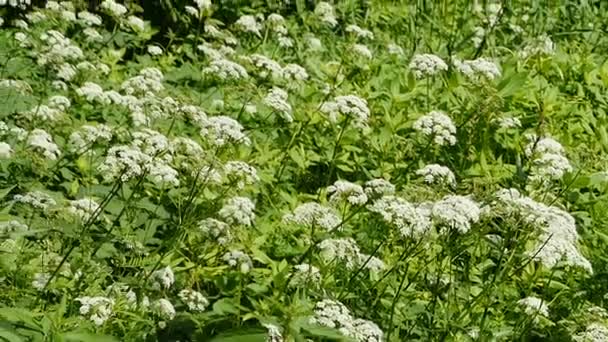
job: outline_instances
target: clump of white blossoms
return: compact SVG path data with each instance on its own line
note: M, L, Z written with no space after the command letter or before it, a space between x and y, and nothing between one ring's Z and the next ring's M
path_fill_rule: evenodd
M148 172L148 179L153 183L162 188L171 187L176 187L180 184L178 171L174 169L165 162L167 161L159 160L154 160L150 166Z
M241 251L237 250L233 250L228 252L223 256L223 260L230 266L238 269L241 273L246 274L253 268L252 260L247 254Z
M349 270L359 266L361 261L360 254L360 249L355 240L351 238L338 238L336 239L325 239L318 244L318 248L320 249L320 254L321 258L327 261L331 261L336 260L344 263Z
M238 197L233 197L227 200L223 207L222 207L218 213L221 218L227 223L232 225L236 225L251 226L255 218L255 205L249 198L245 197L240 197L236 196Z
M292 111L292 107L287 101L288 97L288 93L284 90L280 88L273 87L265 98L264 97L263 103L277 113L287 122L293 122Z
M286 65L283 69L283 75L284 79L288 82L299 82L306 81L309 77L308 73L307 73L306 69L299 65L291 63Z
M525 222L532 225L538 230L539 234L535 242L535 246L526 253L547 267L552 268L561 263L571 266L580 267L592 274L592 265L578 250L576 246L578 237L575 220L570 214L556 207L548 206L522 195L515 189L504 189L496 193L497 202L492 204L493 211L497 214L505 210L509 213L515 213L522 217Z
M51 277L50 274L46 273L37 273L35 274L34 275L34 280L32 281L32 285L36 290L41 291L47 286Z
M172 147L167 137L157 131L150 129L141 129L143 130L132 133L133 140L132 145L151 157L158 157L164 160L168 161L172 160Z
M201 123L202 128L200 133L202 137L207 138L212 145L219 146L223 146L229 143L241 143L248 146L251 142L249 138L243 133L243 126L238 121L226 116L213 116Z
M580 332L573 336L572 337L574 342L601 342L608 341L608 326L597 322L595 322L590 324L586 327L585 331Z
M82 11L78 13L78 17L81 23L86 26L99 26L103 24L102 18L95 14L91 13L87 11Z
M547 304L542 299L532 296L530 296L525 298L518 301L517 303L523 307L526 314L532 316L541 315L547 317L549 316L549 308Z
M220 79L221 80L232 81L236 81L248 78L248 74L245 68L241 65L235 62L222 58L218 59L215 59L211 61L209 66L203 69L203 74L207 75L211 75Z
M371 51L366 45L360 44L354 44L351 48L352 53L357 56L366 59L372 59L373 55Z
M171 266L167 266L163 268L155 271L154 271L151 276L152 283L152 287L157 290L164 289L168 289L172 286L175 281L174 273L170 267Z
M532 163L531 172L531 180L543 183L548 179L557 180L563 177L565 173L572 171L572 167L569 161L564 155L565 151L562 145L554 139L548 137L538 138L534 135L527 137L530 141L525 148L525 155L530 158Z
M363 189L360 185L346 181L338 180L332 185L327 188L328 195L330 194L329 200L332 202L345 201L353 205L363 205L368 202L368 198Z
M147 47L147 51L150 55L154 56L158 56L163 54L163 52L162 48L156 45L150 45Z
M13 151L12 147L8 143L2 142L0 142L0 158L5 159L11 158Z
M22 113L22 116L30 120L38 119L46 121L55 121L59 119L62 114L62 110L44 105L39 105L27 111Z
M97 212L100 208L98 203L94 200L90 198L82 198L84 199L70 201L70 205L67 209L68 213L74 216L79 218L82 222L86 222L90 220L93 214Z
M396 196L388 195L377 200L372 204L368 206L368 210L381 215L384 221L389 224L395 226L402 237L410 237L417 238L426 234L432 226L429 216L426 212L404 199Z
M366 128L369 119L370 113L366 100L354 95L347 95L345 96L336 96L333 101L324 102L319 109L323 112L328 115L330 122L336 123L341 115L344 116L353 121L355 126L359 128Z
M94 143L99 142L109 142L112 138L112 129L105 125L102 124L94 126L88 125L84 125L78 130L74 132L70 135L68 143L69 150L74 153L81 153L85 150L91 148Z
M265 78L269 76L274 79L281 79L283 76L283 67L277 62L272 59L265 56L261 54L252 54L249 58L251 62L257 69L258 73L260 77Z
M9 234L23 232L24 232L30 229L27 225L15 220L0 223L0 237L4 234Z
M116 17L120 17L127 13L127 8L124 6L115 2L114 0L104 0L101 4L101 8L107 12L109 14Z
M106 181L112 181L118 178L124 182L144 174L148 169L152 158L135 147L129 146L122 145L118 146L114 146L110 148L104 161L98 168L99 173L103 176Z
M255 16L251 15L242 15L233 25L239 30L243 32L247 32L252 33L261 38L261 31L263 28L262 23L258 22Z
M209 302L200 292L188 289L185 289L180 291L178 295L182 302L186 304L189 310L195 312L203 312L209 304Z
M456 145L456 127L449 116L442 112L438 111L432 111L421 117L414 122L413 127L415 130L433 139L436 144L441 146L446 145Z
M52 197L45 193L38 191L32 191L21 195L19 194L14 196L13 199L16 202L30 205L36 209L45 210L56 205L56 201Z
M90 297L86 296L77 298L75 300L81 303L80 314L89 318L95 325L100 326L112 316L113 310L114 300L109 298L99 296L95 297Z
M310 318L310 323L337 329L345 336L349 337L358 342L382 342L384 338L382 330L374 323L363 319L355 318L352 316L349 309L341 303L337 301L327 299L316 303L314 310L314 316Z
M107 96L102 87L97 84L93 82L85 82L84 85L77 89L76 90L77 95L85 98L88 102L93 103L97 102L103 104L107 104L111 103Z
M357 25L353 24L350 24L352 25L348 25L345 29L345 32L352 33L356 38L367 39L374 39L374 35L371 31L362 28Z
M50 30L40 35L40 40L47 44L42 48L42 52L38 56L37 63L40 65L51 65L56 67L68 61L75 61L83 58L83 52L79 47L73 44L69 38L67 38L61 33L55 30Z
M338 24L333 6L327 2L322 1L317 4L315 8L314 13L319 19L322 22L330 26L330 27L334 27Z
M163 73L158 69L153 67L149 67L141 70L138 75L124 81L121 85L121 89L128 95L141 95L145 96L151 93L156 94L164 89L162 82L164 78Z
M250 185L254 184L259 181L256 169L250 165L244 162L240 161L229 161L224 166L224 173L230 184L236 184L237 189L243 189L246 185Z
M395 185L384 179L380 178L367 181L364 185L364 191L369 199L376 199L386 195L391 195L395 193Z
M45 158L51 160L56 160L61 154L59 147L54 143L51 135L45 131L41 129L35 129L29 133L27 141L28 146L36 152L41 154Z
M424 177L425 182L429 184L442 184L452 186L456 186L456 180L454 175L452 171L447 167L436 164L429 164L420 169L416 171L416 175Z
M304 264L295 265L294 270L291 281L289 284L290 287L308 287L306 286L319 287L321 279L321 274L318 268L309 264L304 263Z
M267 330L266 342L282 342L285 340L284 339L281 333L281 329L277 326L273 324L269 324L268 323L264 324L262 324Z
M282 220L286 223L293 223L304 226L311 227L319 227L325 230L330 231L334 229L339 229L341 221L336 211L332 208L323 206L315 202L309 202L300 205L294 209L292 213L284 215Z
M404 55L404 51L402 47L394 43L391 43L387 45L387 50L388 54L396 56L402 56Z
M198 225L199 230L205 235L217 241L220 245L224 245L231 241L233 237L231 232L230 227L227 223L221 221L213 218L208 218L199 222Z
M448 66L444 60L437 56L432 54L416 54L412 59L409 65L409 67L412 72L417 79L420 79L433 76L443 71L448 71Z
M175 317L176 313L175 309L173 305L169 300L163 298L158 300L158 301L154 303L153 307L155 311L160 317L164 319L171 320Z
M462 234L466 233L471 229L471 225L479 221L481 212L479 206L476 202L465 196L453 195L449 195L434 204L431 211L433 223L440 227L440 232L446 232L446 228L455 230Z
M145 22L141 19L135 16L132 15L128 17L126 22L131 29L136 32L140 32L144 31L145 27Z
M501 71L499 66L495 63L487 59L483 58L479 58L474 60L467 60L461 61L457 59L453 59L453 64L456 69L467 77L474 80L479 80L480 78L484 78L489 80L493 80L501 76Z
M545 56L552 56L555 52L555 44L548 35L544 34L530 41L529 41L519 53L521 58L526 58L538 55Z
M506 129L521 128L522 125L520 119L515 117L501 117L494 120L492 121L501 129Z

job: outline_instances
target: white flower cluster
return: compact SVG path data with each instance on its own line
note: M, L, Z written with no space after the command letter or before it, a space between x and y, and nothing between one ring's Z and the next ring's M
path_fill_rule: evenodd
M285 121L290 123L293 122L292 111L292 107L287 101L288 97L288 93L284 90L280 88L273 87L265 98L264 97L263 103L274 111L278 113Z
M237 189L243 189L246 185L250 185L254 184L259 181L256 169L250 165L244 162L240 161L229 161L224 166L224 173L230 184L236 184Z
M283 77L288 83L289 88L289 82L299 82L306 81L309 77L308 73L307 73L306 69L297 64L291 63L284 66L283 69Z
M153 308L156 312L161 318L171 320L175 317L176 313L176 311L173 305L169 300L162 298L155 302Z
M31 5L31 0L0 0L0 7L7 6L7 5L11 7L17 7L23 9L24 9L28 6Z
M318 17L320 21L329 26L334 28L338 24L333 6L327 2L321 1L315 6L314 14Z
M475 80L479 80L480 78L484 78L490 80L498 79L501 75L501 71L499 66L495 63L485 58L479 58L474 60L467 60L461 61L455 58L452 62L456 70L460 72L470 79Z
M95 14L91 13L87 11L82 11L78 13L78 19L79 17L81 23L85 26L101 26L103 22L101 17Z
M103 104L110 104L111 101L106 94L101 86L93 82L85 82L84 85L77 89L76 90L77 95L85 98L89 102L93 103L97 102Z
M387 50L388 54L396 56L402 56L404 55L404 51L402 47L394 43L391 43L387 45Z
M141 69L138 75L126 80L122 83L121 88L128 95L148 95L149 93L156 94L164 89L162 82L164 77L162 73L159 69L152 67Z
M223 146L229 143L241 143L248 146L251 142L249 138L243 133L243 127L238 121L226 116L213 116L201 123L202 128L200 133L203 138L208 138L212 145Z
M432 54L416 54L412 59L409 65L409 67L412 72L417 79L434 76L442 71L448 71L448 66L444 60L437 56Z
M530 57L538 55L550 56L555 53L555 44L548 35L544 34L532 40L519 52L520 57L524 59Z
M366 128L369 119L370 113L366 100L354 95L347 95L345 96L336 96L333 101L325 102L321 105L320 110L324 113L328 114L330 122L337 123L340 115L344 115L353 120L356 127L361 128Z
M39 191L33 191L20 195L15 195L13 198L15 202L21 203L28 204L37 209L46 210L50 207L54 206L57 204L55 200L47 194Z
M219 58L211 61L209 66L203 69L203 73L206 75L210 75L216 77L221 80L228 81L236 81L248 78L249 76L245 68L241 65L237 63L223 58Z
M304 264L295 265L293 274L291 282L289 284L290 287L307 287L312 285L312 287L319 287L321 279L321 274L318 268L312 265L304 263Z
M105 10L107 13L111 15L116 17L120 17L127 13L127 8L124 6L115 2L114 0L104 0L101 4L101 9Z
M387 195L377 200L372 204L367 206L369 211L380 214L385 222L396 227L402 237L410 237L417 238L426 234L432 226L429 213L421 207L417 207L403 198Z
M61 154L59 147L54 143L51 135L45 131L41 129L35 129L29 133L27 142L28 146L32 148L36 152L40 153L44 158L51 160L56 160Z
M95 325L100 326L112 316L113 310L114 300L109 298L97 296L98 297L90 297L86 296L77 298L75 300L81 303L80 314L89 318Z
M564 149L560 143L553 139L548 137L538 139L534 136L528 136L530 141L525 148L525 155L530 158L532 162L531 173L531 178L535 181L546 182L547 179L557 180L562 178L565 173L572 171L572 167L569 161L564 155Z
M447 167L436 164L429 164L420 169L416 171L416 175L424 177L425 182L429 184L442 184L452 186L456 186L456 180L454 175L452 171Z
M247 32L252 33L261 38L261 30L263 29L263 25L257 21L256 17L252 15L243 15L234 23L235 27L239 30L243 32Z
M320 242L318 246L320 250L320 255L323 260L331 262L338 261L344 263L347 269L353 269L357 267L363 267L367 269L372 273L376 273L384 269L385 265L383 261L376 257L361 253L360 249L355 240L351 238L338 238L336 239L326 239Z
M208 218L203 220L198 223L198 227L202 233L211 238L215 240L221 245L225 245L232 240L232 233L228 224L219 220L211 218Z
M498 201L492 205L495 209L502 210L520 215L526 223L530 224L537 228L539 234L535 246L532 250L528 251L528 255L533 257L549 268L555 267L558 263L562 262L567 265L580 267L592 274L592 268L590 262L579 252L576 246L578 238L575 220L570 214L556 207L547 206L521 194L515 189L504 189L496 193Z
M223 260L228 263L228 265L234 268L238 268L241 273L246 274L253 268L252 260L247 254L241 251L237 250L233 250L228 252L223 256Z
M374 34L370 31L366 29L364 29L354 24L350 24L352 25L348 25L345 29L345 32L352 33L355 37L363 39L374 39Z
M13 89L17 91L22 94L25 94L32 93L32 89L30 85L26 82L21 80L3 79L1 80L0 81L0 87L9 88Z
M203 312L209 304L209 302L200 292L188 289L185 289L180 291L178 295L182 302L186 304L189 310L195 312Z
M120 177L121 181L125 182L136 177L143 175L149 168L152 158L148 155L140 151L138 148L133 146L119 145L110 148L104 161L97 169L99 173L103 176L106 181L112 181Z
M310 202L299 205L292 213L283 216L283 222L288 223L293 223L304 226L311 227L319 227L327 231L330 231L334 229L339 229L341 221L335 210L331 208L323 206L315 202Z
M310 318L310 323L337 329L344 335L353 339L358 342L382 342L384 337L381 329L373 322L362 319L356 318L352 316L349 309L341 303L337 301L327 299L316 303L314 310L314 316Z
M456 145L456 128L450 117L444 113L439 111L431 111L414 122L413 128L423 134L423 135L431 137L436 144L441 146L446 145Z
M83 222L86 222L90 220L93 214L99 210L99 204L94 200L90 198L82 198L84 199L70 201L70 205L67 209L68 213L78 218Z
M608 341L608 326L600 323L595 322L590 324L586 327L585 331L580 332L573 336L572 337L574 342L601 342Z
M112 129L105 125L101 124L95 126L87 125L83 125L79 130L74 132L70 135L68 144L69 146L69 150L74 153L81 153L85 150L91 148L94 143L101 142L109 142L112 138Z
M46 273L38 273L34 274L34 280L32 281L32 285L36 290L41 291L46 287L49 282L50 278L50 274Z
M56 121L63 115L63 110L57 107L44 105L39 105L25 112L21 113L21 115L29 120L36 120L36 119L44 121Z
M515 117L501 117L496 119L495 118L494 123L501 129L506 129L521 128L522 125L520 119Z
M367 181L364 185L364 191L366 195L367 195L369 199L375 199L379 198L383 196L391 195L395 193L395 185L384 179L380 178Z
M541 315L547 317L549 316L549 308L544 300L534 296L530 296L525 298L518 301L517 303L523 307L526 314L532 316Z
M454 195L448 195L433 205L431 212L433 223L437 225L441 228L440 232L446 232L446 228L452 229L462 234L467 233L471 228L471 224L478 222L480 218L481 211L478 204L469 198L464 196Z
M252 226L253 222L255 219L255 212L254 214L255 207L254 203L248 198L244 197L240 197L236 196L238 197L233 197L227 200L227 203L222 207L218 213L223 220L229 224L234 225Z
M330 194L329 200L332 202L345 201L353 205L362 205L367 204L368 198L363 189L364 188L359 185L347 181L339 180L332 185L327 188L328 195Z
M27 225L15 220L10 220L12 221L8 221L0 223L0 237L4 234L9 234L23 232L24 232L30 229Z
M174 273L169 265L165 267L157 270L152 273L151 278L152 282L152 286L155 290L168 289L172 286L175 281Z
M369 48L365 45L361 44L354 44L351 48L352 53L357 56L368 60L373 58L373 54Z
M256 67L259 77L263 78L270 77L275 80L282 79L284 71L280 64L272 59L261 54L253 54L248 58L251 60L251 64Z
M12 147L7 143L3 142L0 142L0 159L6 159L11 158L13 151Z
M69 38L67 38L61 33L55 30L50 30L40 35L40 40L46 44L39 55L37 62L40 65L44 65L51 64L55 66L58 66L67 61L78 60L83 58L83 52L79 47L73 44Z
M283 342L284 340L283 335L282 337L281 329L277 326L273 324L270 324L267 323L262 325L267 329L267 334L266 341L269 342Z

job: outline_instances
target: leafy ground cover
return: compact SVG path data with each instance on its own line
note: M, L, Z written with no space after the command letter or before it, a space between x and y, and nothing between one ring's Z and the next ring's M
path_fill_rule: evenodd
M281 4L269 2L162 2L170 25L160 30L142 18L142 7L105 0L91 13L90 3L48 1L44 8L28 8L23 1L0 1L0 160L0 340L5 341L523 341L608 341L607 293L608 203L607 36L608 8L606 2L566 2L548 7L524 1L500 2L352 1Z

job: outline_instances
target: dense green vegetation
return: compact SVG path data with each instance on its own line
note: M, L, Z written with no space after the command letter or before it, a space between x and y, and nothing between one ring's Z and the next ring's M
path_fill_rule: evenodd
M334 3L305 1L166 1L138 3L48 1L45 8L32 7L20 0L0 0L0 341L546 341L608 341L608 245L608 115L608 3L600 1L546 3L523 1L338 1Z

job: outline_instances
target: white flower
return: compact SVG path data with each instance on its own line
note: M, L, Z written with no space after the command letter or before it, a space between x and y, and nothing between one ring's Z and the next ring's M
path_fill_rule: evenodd
M287 102L288 96L287 92L281 88L273 87L265 98L264 97L263 103L274 111L281 115L282 118L287 122L293 122L293 119L291 115L292 111L291 105Z
M103 297L90 297L86 296L77 298L75 300L81 303L80 314L89 318L95 325L100 326L111 317L114 303L114 300L109 298Z
M187 14L188 14L194 17L198 17L199 15L199 10L196 8L192 6L185 6L184 8Z
M419 79L435 75L442 71L448 71L448 65L439 57L435 55L431 54L416 54L412 59L409 65L410 69L416 78Z
M333 300L325 299L315 304L314 311L315 316L310 319L310 323L325 326L331 328L352 327L353 316L352 317L349 309L341 303Z
M167 137L156 131L149 129L142 129L141 131L133 132L132 134L133 140L132 145L137 148L142 152L153 158L155 157L167 161L172 161L172 147Z
M103 41L103 37L96 29L89 27L87 28L86 28L82 31L85 36L86 36L86 40L93 42L98 42Z
M78 71L77 70L74 66L68 63L63 63L57 67L57 77L65 81L71 81L76 75Z
M27 144L35 151L42 154L46 159L52 160L56 160L61 154L59 148L53 141L52 136L45 131L40 129L35 129L29 133Z
M202 128L200 133L202 137L207 138L212 145L221 146L231 143L242 143L248 146L251 142L249 138L242 132L243 128L236 120L226 116L213 116L201 123Z
M91 82L85 82L83 86L75 90L78 95L85 98L89 102L95 102L105 104L109 104L109 100L106 95L102 87L95 83Z
M253 167L246 163L241 161L228 161L224 166L225 175L228 179L228 183L235 184L238 189L243 189L246 185L250 185L254 184L260 180L257 174L257 170Z
M65 10L61 12L62 18L66 21L72 22L76 22L77 20L76 15L73 11L69 10Z
M350 326L341 328L340 330L343 334L352 338L356 341L361 342L384 342L384 336L383 332L374 322L362 319L354 319L352 323L352 329Z
M175 309L171 302L169 300L163 298L159 300L154 304L154 308L157 313L164 319L172 320L175 317L176 313Z
M457 59L453 59L453 64L456 69L470 79L477 80L481 77L485 78L489 80L493 80L501 76L501 72L499 66L493 62L487 59L483 58L477 58L479 59L461 61Z
M119 145L121 146L114 146L110 148L104 161L98 168L99 173L103 176L106 181L112 181L119 177L124 182L141 175L146 171L151 161L151 157L141 151L137 148L129 146Z
M336 239L325 239L318 244L318 248L320 249L320 255L323 260L330 261L336 260L344 263L347 269L353 269L359 266L361 261L360 258L360 250L354 239L350 238L340 238Z
M44 273L37 273L35 274L34 275L34 280L32 281L32 285L36 290L41 291L46 287L50 279L50 274Z
M372 53L366 45L360 44L354 44L351 49L352 52L356 55L363 58L367 59L371 59L373 58L373 54Z
M209 304L209 301L199 292L189 289L185 289L180 291L178 295L181 300L187 305L190 311L199 312L203 312Z
M255 212L254 214L255 207L254 203L248 198L244 197L234 197L229 199L228 199L226 204L222 207L218 213L221 218L226 222L233 225L238 225L251 226L255 218Z
M361 253L360 255L359 253L359 264L363 266L371 272L373 273L377 273L385 269L386 267L385 263L379 258L377 257Z
M251 15L242 15L235 23L236 28L244 32L249 32L261 37L262 24L257 22L255 16Z
M573 336L573 340L576 342L603 342L608 341L608 328L606 325L599 323L596 322L589 324L583 332L580 332Z
M158 56L163 54L163 51L159 46L155 45L149 45L147 48L148 53L153 56Z
M241 251L237 250L233 250L228 252L223 256L223 260L230 266L234 268L238 268L241 273L246 274L253 268L252 260L247 254Z
M323 45L321 41L321 40L314 36L307 36L306 39L306 43L309 49L315 51L319 51L323 49Z
M58 95L56 95L49 98L48 103L49 107L58 109L59 110L64 111L71 107L71 103L69 99L64 96Z
M11 158L13 151L12 147L7 143L3 142L0 142L0 159L7 159Z
M524 298L518 301L518 304L524 307L525 314L532 316L541 315L547 317L549 316L549 309L547 304L542 299L532 296Z
M18 233L27 231L29 228L27 225L15 220L11 220L13 221L8 221L1 223L0 224L0 237L4 234Z
M266 341L269 342L282 342L284 341L283 337L281 333L281 329L277 326L273 324L262 324L267 330L267 334Z
M209 66L203 69L203 73L212 75L222 80L237 80L244 79L248 78L248 74L244 67L237 63L230 61L226 59L221 58L219 59L215 59L211 61Z
M555 52L555 45L551 38L545 34L544 34L528 42L523 49L519 52L520 58L526 58L538 55L552 56Z
M84 25L89 26L98 26L102 25L102 18L97 15L91 13L87 11L82 11L78 13L78 17Z
M424 177L425 182L431 184L445 184L451 186L456 186L456 181L455 176L449 168L436 164L430 164L416 171L416 174Z
M320 110L324 113L328 114L330 122L338 122L338 116L343 115L348 117L353 120L356 127L361 128L367 127L367 123L370 115L370 111L367 105L367 101L355 95L348 95L344 96L338 96L334 98L334 101L324 102L321 106Z
M305 68L297 64L287 64L283 69L283 75L286 81L290 82L291 81L306 81L309 77L309 76Z
M445 228L453 229L462 234L467 233L470 229L472 224L480 220L480 209L477 203L467 197L456 195L448 195L440 201L435 203L432 208L432 218L434 223L441 227L440 232L446 232Z
M426 136L431 137L436 144L441 146L446 145L455 145L456 141L456 128L450 117L444 113L439 111L431 111L431 112L421 117L414 122L413 128Z
M402 56L404 55L404 51L403 48L398 45L394 43L391 43L387 45L387 50L390 55Z
M321 274L318 268L314 266L307 264L300 264L294 266L294 271L292 277L292 279L289 284L290 287L305 287L309 286L318 287L320 284L321 278Z
M326 207L314 202L308 202L300 205L294 209L293 213L287 214L283 216L283 221L287 223L293 223L309 227L319 227L325 230L330 231L334 229L339 229L341 221L336 211L332 208Z
M289 38L290 37L284 35L280 35L277 40L278 40L278 45L281 47L286 48L290 48L294 46L294 42L293 39Z
M127 22L132 29L137 32L140 32L144 31L145 27L145 24L143 20L135 16L130 16L127 18Z
M552 154L564 154L565 151L562 145L557 141L549 137L546 137L538 139L534 136L529 136L528 138L530 141L525 148L525 152L526 156L530 157L536 154L542 155L547 153Z
M201 231L203 233L209 237L217 241L220 245L224 245L232 240L233 236L230 227L227 223L212 218L208 218L203 220L198 223L198 227Z
M74 132L70 135L68 144L71 152L77 153L81 153L85 150L92 147L93 144L100 141L107 142L111 140L112 136L112 132L111 128L105 125L101 124L96 126L84 125L79 130Z
M272 59L260 54L252 54L249 58L251 59L251 63L258 69L259 76L263 78L270 76L274 79L279 79L283 77L283 73L284 71L280 64Z
M62 114L63 114L61 110L44 105L40 105L26 112L22 113L22 115L31 120L35 119L39 119L45 121L55 121L59 119Z
M124 6L115 2L114 0L104 0L101 4L101 8L105 10L110 14L117 17L120 17L127 13L127 8Z
M364 190L368 198L375 199L381 197L385 195L391 195L395 193L395 186L387 180L379 178L380 179L375 179L368 181L364 184Z
M327 188L327 190L330 195L330 201L335 202L345 200L352 205L364 205L368 200L367 196L360 185L355 184L347 181L339 180L332 185Z
M67 210L70 214L79 218L83 223L87 222L91 219L92 215L96 213L100 208L97 202L90 198L82 198L84 199L70 201L70 205Z
M155 271L152 273L153 287L158 290L163 289L168 289L172 286L175 281L174 274L170 266L166 266L166 267Z
M502 118L497 118L494 122L497 124L500 129L506 129L519 128L522 126L521 122L518 118L514 117L500 117Z
M333 6L327 2L322 1L317 4L315 8L314 13L320 20L322 22L332 27L336 26L338 23L335 15Z
M152 182L158 186L163 188L170 187L178 187L180 183L179 179L179 175L177 171L170 166L166 164L164 160L154 160L149 169L148 177Z
M345 31L349 33L353 33L357 38L363 38L372 39L374 38L374 34L370 31L362 28L357 25L351 24L352 25L348 25L345 29Z
M412 237L416 238L424 235L431 229L431 221L429 215L423 210L415 206L404 199L396 196L389 195L376 200L373 204L368 205L368 209L373 212L380 214L385 222L396 227L402 237Z
M556 180L561 179L565 173L572 171L572 167L568 159L562 155L549 153L546 153L537 158L533 160L533 166L531 169L532 175L530 176L534 179L544 180L548 178Z
M202 11L204 11L208 10L212 7L212 3L211 0L194 0L194 1L199 9Z

